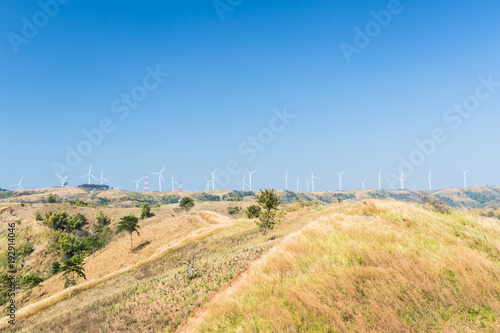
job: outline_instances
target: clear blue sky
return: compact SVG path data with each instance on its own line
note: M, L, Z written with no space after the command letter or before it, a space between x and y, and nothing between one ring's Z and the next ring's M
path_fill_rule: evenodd
M368 189L377 187L376 172L384 168L384 188L398 187L386 172L399 173L400 156L408 159L418 148L414 141L430 138L433 130L440 127L448 138L409 170L406 186L413 189L426 189L428 169L432 168L435 188L462 186L461 166L471 171L469 185L500 184L500 130L500 85L479 88L481 99L474 97L481 77L500 83L500 1L476 1L401 0L397 7L389 1L235 1L220 0L218 13L211 1L62 1L57 10L52 6L45 6L49 16L37 1L0 1L0 111L1 140L0 187L7 188L24 176L24 188L49 187L60 183L54 174L54 165L66 165L67 146L74 149L86 139L82 131L95 129L103 119L111 120L113 130L103 134L102 142L92 148L92 152L65 170L73 175L67 181L74 186L86 181L77 177L87 173L90 162L96 177L104 168L104 176L115 185L129 190L136 187L129 179L138 179L167 165L164 174L168 184L171 172L188 190L203 189L210 170L217 168L226 171L230 160L243 168L259 170L253 175L253 188L284 188L284 175L287 168L292 189L299 176L301 190L305 189L305 179L312 167L317 177L316 190L338 190L338 176L333 172L345 169L344 189L359 189L364 178ZM156 84L147 74L157 68L169 74L142 101L143 79L150 88ZM356 27L371 34L369 43L358 36L358 47L347 62L341 45L355 47ZM446 112L450 108L465 101L472 103L475 110L467 118ZM120 99L133 91L141 101L124 117L125 104ZM272 111L285 109L295 117L283 128ZM251 153L249 137L260 135L265 142L255 156ZM391 20L376 24L372 11L379 13L391 7ZM225 188L238 188L244 172L235 173ZM150 174L150 189L158 190L158 178ZM218 188L225 183L225 179L218 179ZM457 116L464 119L459 126Z

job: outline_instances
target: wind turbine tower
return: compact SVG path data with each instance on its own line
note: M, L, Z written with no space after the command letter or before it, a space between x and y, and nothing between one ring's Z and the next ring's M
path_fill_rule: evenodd
M218 170L220 168L218 168L211 173L212 175L212 181L211 179L212 185L212 190L215 190L215 174Z
M130 181L134 182L135 184L136 182L136 192L139 192L139 182L144 178L142 178L136 181L131 179Z
M88 174L86 174L80 177L81 178L88 177L88 183L90 186L91 182L91 177L97 180L97 178L91 174L92 164L90 164L90 166Z
M211 181L205 176L204 177L207 183L206 186L208 192L210 189L210 185Z
M296 187L297 193L299 190L299 177L297 177Z
M256 170L255 170L251 172L250 173L247 169L247 171L249 175L249 190L252 191L252 174L256 172Z
M174 178L172 173L171 176L171 183L170 183L172 190L172 192L175 191L174 188L174 184L176 184L178 183L174 181Z
M469 171L467 171L463 168L461 168L463 172L464 180L464 188L468 187L467 186L467 174L471 172Z
M381 180L382 178L382 168L378 174L378 180L379 186L379 190L382 190Z
M319 179L319 178L314 176L312 169L311 170L311 180L312 192L315 192L314 183L314 179L320 180Z
M12 187L16 187L17 185L17 189L18 191L20 190L24 190L24 189L21 184L24 177L25 176L22 176L18 184L12 185L10 186Z
M56 174L57 177L61 179L61 187L65 187L66 181L67 178L71 176L72 175L70 175L63 177L60 176Z
M403 169L401 168L400 182L401 190L404 190L405 188L404 182L407 178L404 175Z
M336 172L339 176L340 191L342 191L342 176L345 171L345 170L341 172L339 173L340 172Z
M242 185L242 189L244 192L245 188L246 187L244 186L249 184L246 184L245 179L246 181L246 175L244 175L242 182L238 183L238 185Z
M163 179L162 173L166 167L166 165L165 165L160 172L156 173L154 172L150 172L153 174L157 174L159 177L159 192L161 192L161 183L162 181L165 182L164 177Z
M434 180L433 176L432 178L432 173L430 169L429 172L429 173L427 177L429 181L429 191L432 191L432 180Z
M362 190L365 190L365 184L367 180L368 179L366 179L362 181Z

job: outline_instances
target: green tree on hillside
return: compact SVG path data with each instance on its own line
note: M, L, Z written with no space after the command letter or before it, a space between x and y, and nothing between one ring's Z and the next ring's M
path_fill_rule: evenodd
M96 221L99 226L102 227L110 224L111 220L108 216L105 215L103 211L100 211L96 216Z
M259 219L256 223L261 231L265 237L265 241L267 241L267 234L268 230L272 230L274 228L276 221L276 211L280 203L278 195L276 191L272 189L266 189L257 196L258 203L262 207L263 211L260 215Z
M195 203L193 199L194 198L188 197L183 197L180 202L179 205L179 207L187 211L194 207Z
M129 216L122 217L120 220L118 227L116 231L116 235L124 231L130 233L131 241L131 254L133 254L133 250L132 235L135 231L138 235L140 235L139 230L138 219L136 216L132 215L127 215Z
M148 218L154 216L151 212L151 208L149 204L145 202L143 204L142 202L141 213L140 219L143 219Z
M80 256L75 256L70 259L64 261L60 271L64 272L62 277L65 282L65 287L69 287L69 297L71 297L71 286L74 286L80 278L84 278L86 281L86 277L84 273L84 267L83 258Z

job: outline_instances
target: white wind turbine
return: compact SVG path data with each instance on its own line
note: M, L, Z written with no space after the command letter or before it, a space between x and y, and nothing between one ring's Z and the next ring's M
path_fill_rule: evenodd
M208 192L210 189L210 185L211 181L205 176L204 177L207 183L206 185L207 189Z
M401 169L400 182L401 190L404 190L405 188L404 181L407 179L405 175L404 177L404 173L402 167Z
M379 186L379 190L382 190L381 180L382 178L382 168L378 174L378 180Z
M362 181L362 190L365 190L365 184L367 180L368 179L366 179Z
M285 188L288 192L288 173L286 169L285 180Z
M247 183L246 185L245 178L246 180L246 175L244 175L242 182L241 182L236 185L242 185L242 189L244 192L245 188L245 185L249 186L248 185Z
M432 191L432 180L434 180L434 178L432 176L432 172L433 171L429 170L429 173L427 177L429 181L429 191Z
M256 172L256 170L255 170L251 172L247 170L246 171L248 172L249 176L249 190L252 191L252 174Z
M471 172L470 171L466 171L462 166L461 170L462 168L464 179L464 188L468 187L467 186L467 174Z
M164 177L163 179L162 173L166 167L166 165L165 165L160 172L156 173L155 172L151 172L151 174L157 174L159 177L159 192L161 192L161 183L162 181L165 182Z
M308 178L307 177L306 175L306 180L307 192L309 192L309 188L310 182Z
M218 170L220 168L218 168L211 173L212 175L212 181L211 179L212 185L212 190L215 190L215 174Z
M63 177L60 176L56 174L57 177L61 179L61 187L65 187L66 179L71 176L72 175L70 175Z
M10 186L13 187L17 187L17 190L24 190L24 189L21 184L24 177L25 176L22 176L18 184L12 185Z
M314 176L312 169L311 170L311 178L312 192L315 192L314 183L314 179L318 179L319 181L319 178Z
M345 170L341 172L339 173L340 172L336 172L339 176L340 191L342 191L342 176L345 171Z
M299 177L297 177L296 187L297 193L299 190Z
M97 178L91 174L92 164L90 164L90 166L88 174L86 174L80 177L81 178L88 177L88 183L90 186L91 182L91 177L97 180Z
M96 181L100 181L100 185L103 185L103 180L111 184L107 179L103 177L103 169L101 169L101 176L98 180L97 178Z
M174 181L174 178L172 173L171 176L171 183L170 183L172 191L174 191L174 184L178 184L178 183Z
M129 180L133 182L136 183L136 192L139 192L139 183L143 178L140 179L136 181L131 179Z

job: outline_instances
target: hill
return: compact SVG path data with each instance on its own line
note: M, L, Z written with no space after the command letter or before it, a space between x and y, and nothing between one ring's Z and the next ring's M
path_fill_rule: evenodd
M21 288L16 298L18 308L16 329L21 332L136 331L275 331L378 330L387 327L397 331L461 331L474 330L493 331L498 325L500 290L500 225L496 212L453 210L431 200L421 203L363 198L370 191L359 191L354 198L348 198L342 206L318 201L322 194L335 202L337 193L295 193L312 199L281 206L280 222L265 241L253 221L246 218L243 210L253 203L251 193L240 193L242 201L198 201L190 212L181 211L175 203L153 206L153 217L140 221L141 233L133 237L134 253L130 255L130 235L113 235L120 217L130 214L139 215L140 211L133 200L154 199L169 193L143 195L125 191L103 191L88 193L80 189L65 188L36 191L20 196L10 196L0 201L0 248L6 248L7 223L16 221L18 247L29 248L19 260L19 275L35 274L43 278L43 282L32 288ZM59 274L51 274L51 263L63 260L60 244L54 241L54 234L44 221L35 220L36 212L64 210L71 216L85 215L88 223L75 236L85 238L96 221L96 215L102 211L111 219L109 234L94 256L87 252L85 263L87 280L80 280L70 299ZM107 204L92 206L56 203L34 203L50 194L99 203L103 196L110 200ZM191 279L186 272L186 260L200 251L195 263L195 276ZM214 195L234 197L234 192L218 191ZM435 194L463 199L457 192ZM239 207L239 212L230 215L228 207ZM4 317L0 324L9 329ZM284 200L289 192L281 192Z

